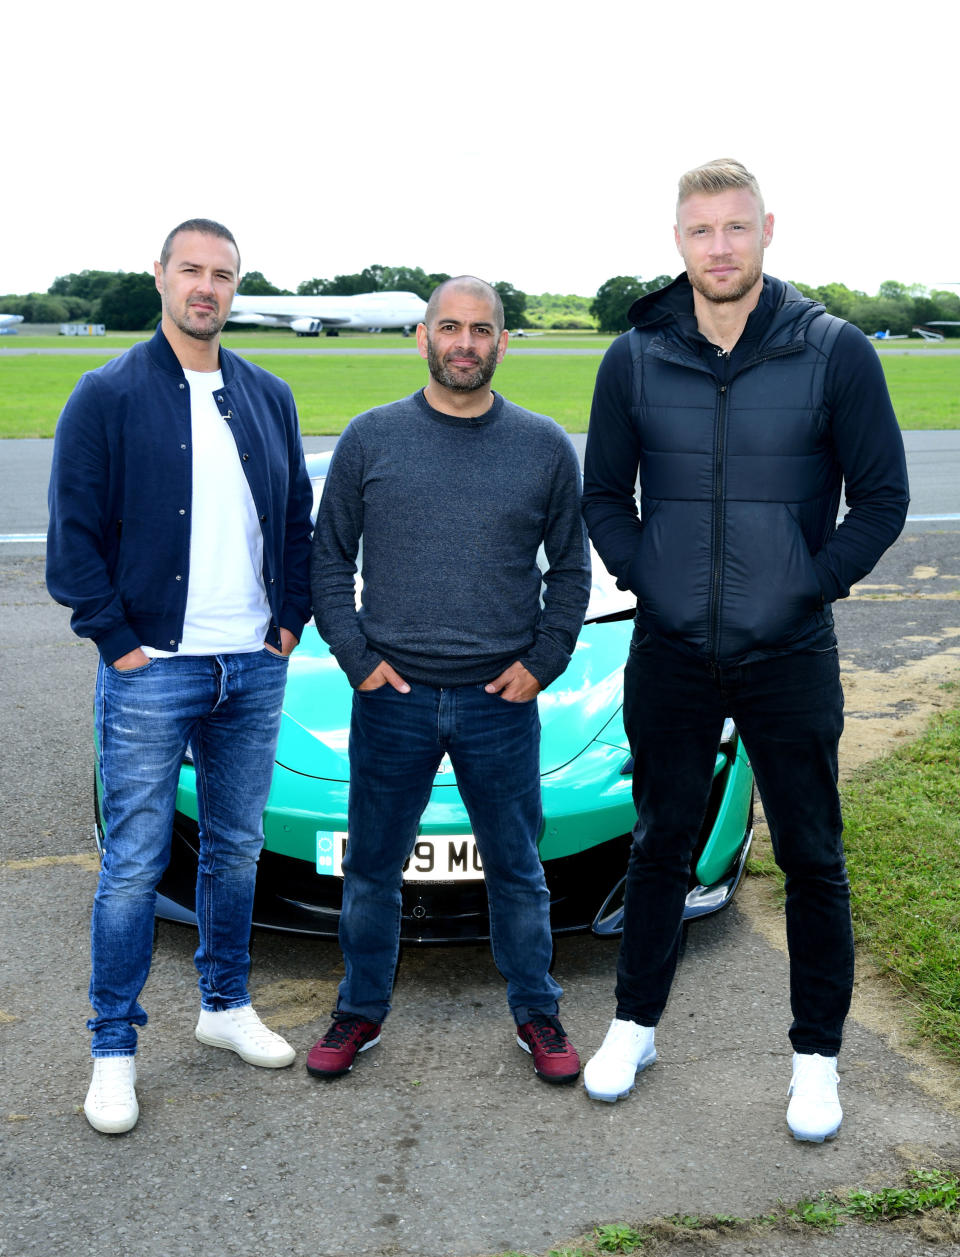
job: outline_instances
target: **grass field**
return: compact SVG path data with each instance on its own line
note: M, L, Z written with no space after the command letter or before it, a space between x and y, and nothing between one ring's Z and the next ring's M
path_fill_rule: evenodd
M338 434L355 413L410 393L426 382L425 366L407 337L384 335L298 340L282 333L225 336L225 343L288 381L294 391L305 436ZM557 419L569 432L585 432L598 360L610 337L547 334L514 342L496 376L496 386L515 402ZM110 355L18 355L5 353L6 348L65 347L62 339L19 337L16 345L0 346L0 437L51 437L62 405L81 374L105 362ZM902 429L960 429L960 355L942 353L935 346L921 354L887 354L881 359ZM98 339L96 349L127 348L137 336ZM598 355L527 353L531 349L595 348ZM404 353L348 355L337 351L344 349L403 349ZM305 354L256 353L277 348L309 350Z
M960 686L952 686L952 698L957 705L935 717L925 734L899 751L862 769L844 788L845 836L856 933L882 970L894 978L907 995L913 1021L919 1032L956 1060L960 1054L960 814L958 810L957 767L960 762Z

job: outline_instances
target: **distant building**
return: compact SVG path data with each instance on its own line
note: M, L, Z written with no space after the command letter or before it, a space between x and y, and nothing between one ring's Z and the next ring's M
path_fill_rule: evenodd
M104 336L106 333L105 324L72 324L64 323L60 325L60 335L69 336Z

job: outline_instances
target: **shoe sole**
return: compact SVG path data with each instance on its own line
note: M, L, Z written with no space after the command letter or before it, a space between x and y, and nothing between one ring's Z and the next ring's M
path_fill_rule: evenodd
M94 1118L84 1105L84 1112L86 1119L91 1127L100 1133L111 1134L120 1134L129 1132L137 1123L139 1116L139 1110L138 1106L131 1120L117 1121L106 1121Z
M791 1133L796 1141L801 1142L810 1142L818 1144L834 1139L839 1133L841 1124L838 1124L832 1131L821 1134L816 1134L799 1131L790 1128Z
M572 1083L579 1077L581 1071L579 1066L574 1074L562 1075L550 1075L543 1073L535 1067L535 1072L537 1076L547 1083L560 1085ZM525 1052L532 1057L532 1050L528 1044L523 1040L518 1035L516 1039L517 1045Z
M343 1076L352 1070L353 1064L353 1060L345 1068L338 1070L325 1070L306 1064L306 1069L308 1073L315 1077L331 1080ZM378 1034L375 1038L368 1041L361 1046L357 1051L357 1055L379 1044L381 1036Z
M625 1090L616 1094L605 1094L595 1091L591 1091L585 1084L585 1088L590 1099L602 1102L614 1103L629 1096L635 1088L633 1084Z
M244 1052L233 1042L207 1034L198 1028L195 1032L195 1036L198 1041L205 1045L232 1051L247 1063L257 1067L266 1068L286 1068L295 1061L295 1052L291 1048L289 1058L267 1058L255 1056Z
M624 1090L617 1093L602 1093L598 1091L591 1090L585 1080L584 1085L589 1098L601 1102L614 1103L629 1096L634 1089L635 1082L631 1082L630 1086ZM655 1051L650 1057L646 1058L639 1063L636 1070L636 1074L641 1073L658 1059Z

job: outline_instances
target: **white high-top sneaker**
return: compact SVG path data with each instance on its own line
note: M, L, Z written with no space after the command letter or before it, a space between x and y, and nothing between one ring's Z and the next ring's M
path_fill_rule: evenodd
M93 1075L84 1104L84 1112L91 1126L102 1133L125 1133L134 1127L138 1119L139 1109L135 1091L136 1073L135 1058L131 1055L94 1058Z

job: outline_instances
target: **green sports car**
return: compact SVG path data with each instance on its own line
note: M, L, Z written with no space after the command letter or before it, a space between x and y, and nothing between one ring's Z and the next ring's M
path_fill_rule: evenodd
M541 774L544 821L539 845L550 893L554 933L591 929L602 936L621 932L623 888L635 812L631 795L632 760L621 722L622 676L632 630L633 607L595 558L594 586L587 618L568 670L538 697L542 727ZM311 624L291 659L273 781L263 821L265 842L259 865L254 923L260 927L336 937L341 903L343 853L347 842L348 738L351 704L350 685ZM442 761L404 874L402 940L423 943L487 939L489 927L482 869L449 761ZM730 901L742 874L752 838L753 774L732 720L727 720L717 752L712 792L697 848L684 915L690 918L720 910ZM180 772L171 860L159 888L157 916L192 923L197 863L197 807L195 773L188 756ZM318 502L330 456L322 453L307 458ZM97 841L104 843L98 808Z

